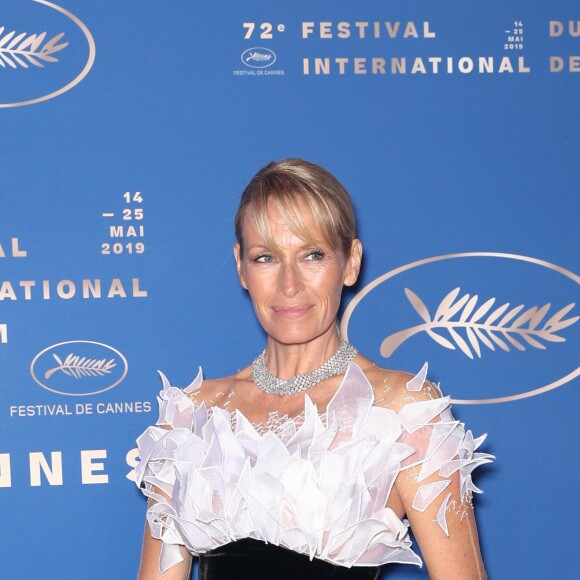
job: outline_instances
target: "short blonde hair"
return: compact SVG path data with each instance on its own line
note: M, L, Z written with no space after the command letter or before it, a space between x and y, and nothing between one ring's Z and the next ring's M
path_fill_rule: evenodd
M243 192L235 218L235 234L240 247L240 252L243 253L243 243L242 226L247 211L251 206L253 226L260 236L272 244L272 239L268 218L268 202L274 202L282 218L298 236L308 242L323 241L332 247L339 247L347 257L350 253L352 242L356 237L356 227L353 205L349 194L339 181L323 167L298 158L289 158L276 162L272 162L263 167L251 180ZM306 208L320 232L312 232L309 219L303 215Z

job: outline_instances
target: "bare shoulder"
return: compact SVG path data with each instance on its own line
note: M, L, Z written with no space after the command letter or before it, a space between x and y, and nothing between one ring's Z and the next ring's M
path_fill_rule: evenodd
M375 394L375 405L389 408L396 411L400 410L405 404L438 398L442 396L440 390L424 376L424 369L415 374L404 371L384 368L377 365L367 358L359 355L356 361L373 387Z
M199 388L188 393L187 396L197 405L203 403L207 406L218 406L223 408L227 408L228 402L233 396L238 386L247 380L247 369L242 369L236 373L227 377L212 379L203 379Z

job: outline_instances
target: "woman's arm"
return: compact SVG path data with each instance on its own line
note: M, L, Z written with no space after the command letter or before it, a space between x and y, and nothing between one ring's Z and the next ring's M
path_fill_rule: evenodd
M404 433L398 440L416 450L404 462L391 493L388 505L401 517L406 515L419 546L431 580L480 580L486 578L471 499L472 491L479 491L471 482L471 472L477 465L491 461L491 456L475 452L482 439L476 440L452 417L447 399L442 399L439 389L425 380L426 366L416 377L403 373L374 369L371 374L377 402L398 413Z
M437 473L417 484L416 475L407 471L400 475L396 483L396 490L400 497L413 532L418 543L431 580L445 579L472 580L481 580L487 577L483 563L473 509L470 498L461 499L458 471L448 478L452 482L422 513L412 506L416 491L419 486L440 481L441 477ZM448 536L438 523L438 513L442 503L450 492L445 514Z
M152 535L149 522L150 521L146 520L144 529L140 565L137 578L140 580L187 580L190 578L192 557L182 544L178 546L182 561L172 566L162 574L160 570L160 560L164 542L160 539ZM171 498L169 494L169 489L163 491L158 485L148 484L143 484L146 489L144 492L149 498L147 503L148 513L154 506L158 505L158 501L166 501L169 505L171 502ZM170 425L160 425L160 428L166 431L171 431ZM159 536L161 532L158 530L155 535Z
M161 540L152 537L148 522L146 522L144 532L141 559L138 575L138 580L186 580L190 578L192 560L191 556L183 546L180 546L180 550L183 561L169 569L162 575L159 570L159 561L161 550L163 544Z

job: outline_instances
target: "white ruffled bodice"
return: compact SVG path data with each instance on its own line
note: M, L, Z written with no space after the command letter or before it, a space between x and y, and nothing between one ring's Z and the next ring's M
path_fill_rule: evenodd
M438 472L437 478L417 487L412 508L423 512L433 501L440 501L437 520L447 534L446 513L451 494L444 494L453 473L459 470L462 499L479 490L471 483L471 471L478 465L492 460L490 455L475 452L485 437L476 438L451 416L449 397L406 403L399 412L375 405L374 391L361 369L352 362L323 416L307 395L300 419L284 418L274 431L258 429L241 412L195 404L187 394L201 387L201 373L186 391L170 386L166 379L159 398L160 416L157 426L149 427L138 440L141 460L132 474L145 495L156 500L146 514L152 535L164 541L159 565L162 572L181 561L178 545L183 545L193 554L201 554L240 538L255 538L342 566L376 566L391 562L421 564L420 558L412 551L406 524L386 504L395 479L403 469L416 468L418 483ZM426 367L406 385L409 392L422 388ZM172 499L155 492L157 487Z

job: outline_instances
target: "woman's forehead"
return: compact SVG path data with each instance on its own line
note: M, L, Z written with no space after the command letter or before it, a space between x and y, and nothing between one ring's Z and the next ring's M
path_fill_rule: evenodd
M255 207L249 206L246 211L243 221L243 231L245 240L248 235L254 234L262 239L269 245L278 245L297 238L306 244L323 243L328 246L330 241L316 219L312 210L302 201L294 207L289 207L269 199L266 209L261 211Z

